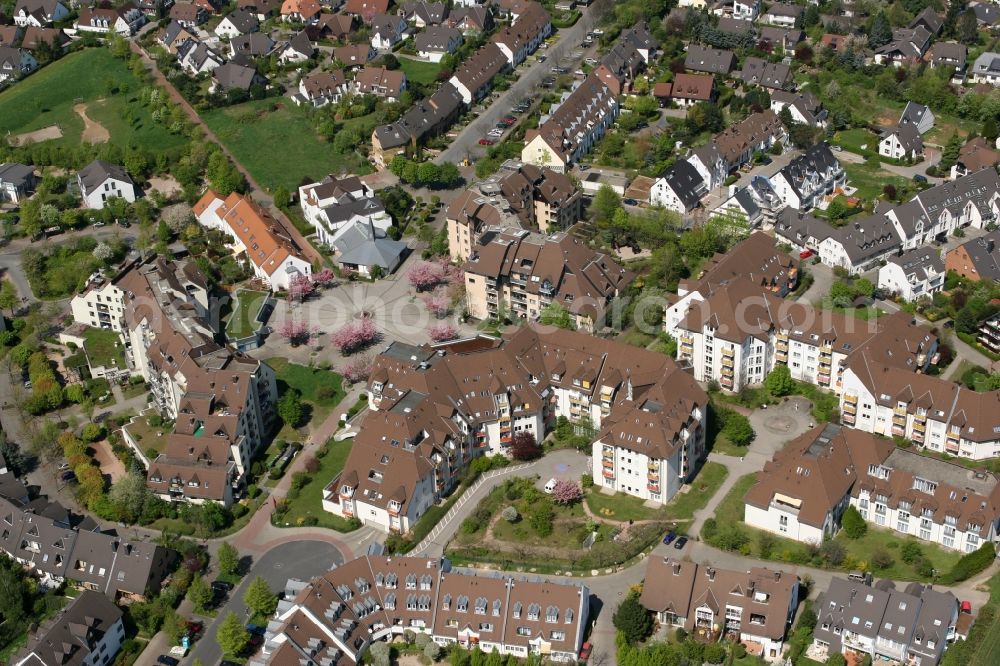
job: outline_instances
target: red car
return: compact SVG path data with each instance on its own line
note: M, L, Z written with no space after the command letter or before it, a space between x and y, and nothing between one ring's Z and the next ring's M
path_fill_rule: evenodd
M800 259L804 259L809 258L813 254L811 250L807 249L806 249L801 252L800 253Z
M961 602L960 608L962 613L971 614L972 610L971 603L966 600Z
M517 119L513 117L509 116L504 118L500 121L509 127L513 125L517 122Z
M494 141L490 139L486 138L482 138L478 141L479 145L488 146L494 145Z
M579 661L584 662L588 660L590 655L592 651L592 646L590 642L584 642L581 648L579 655Z

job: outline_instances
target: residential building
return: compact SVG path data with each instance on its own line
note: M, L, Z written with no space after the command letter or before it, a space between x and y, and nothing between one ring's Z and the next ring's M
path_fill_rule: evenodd
M782 63L773 63L757 57L747 57L739 77L748 84L756 84L772 90L788 90L794 86L794 79L789 65Z
M15 654L10 663L14 666L31 666L94 665L110 663L118 653L125 638L122 610L103 595L86 589L64 609L38 627L29 635L27 645Z
M969 240L946 253L945 258L945 265L946 271L954 271L961 276L971 280L991 280L1000 282L1000 240L1000 231L992 231L981 237Z
M847 183L844 170L826 142L811 146L801 155L793 159L784 167L770 178L772 189L779 197L784 205L804 211L808 210L821 203L824 197L832 194Z
M230 49L230 58L235 60L242 56L245 58L240 62L248 62L255 58L267 56L274 50L275 42L268 34L256 32L242 35L232 38L229 43Z
M322 13L319 16L315 25L306 26L306 31L314 41L324 38L339 40L346 40L355 28L354 17L346 14L330 14Z
M456 28L440 25L429 27L417 34L414 40L414 45L420 57L432 62L440 62L445 54L454 53L463 42L462 33Z
M603 81L593 72L585 80L576 83L572 92L562 94L560 101L551 105L548 115L541 116L538 128L527 131L521 157L523 162L550 168L558 172L564 172L584 155L605 133L618 114L619 107L617 98Z
M147 20L146 15L142 10L129 2L117 8L95 8L85 7L81 9L78 18L73 24L78 31L105 34L113 32L124 37L128 37L134 34Z
M337 253L335 260L341 268L356 272L367 277L385 276L394 272L404 259L408 250L407 243L390 238L384 230L377 228L371 220L352 222L343 228L332 241Z
M896 160L917 160L923 157L924 149L923 141L917 129L910 124L884 129L880 136L878 147L879 154Z
M202 225L224 231L230 236L236 254L245 256L254 270L256 277L266 283L272 291L286 290L295 278L310 276L312 269L311 262L279 223L251 199L238 193L232 193L225 199L209 189L194 207L193 212Z
M648 557L640 603L655 614L661 626L682 628L690 634L701 632L709 638L724 638L745 645L748 652L773 662L779 660L783 652L785 636L792 622L798 605L799 581L795 575L758 567L743 571L719 569L709 564L701 564L664 557Z
M510 67L508 59L504 52L495 44L491 42L478 50L460 65L449 81L460 94L463 102L467 105L471 105L484 97L490 89L493 80L496 76Z
M736 57L732 51L715 49L691 43L688 47L685 63L685 68L690 71L727 76L736 66Z
M744 221L750 229L754 229L760 227L764 220L764 211L753 189L749 186L737 188L730 197L721 202L716 208L708 212L712 215L716 215Z
M762 26L760 29L760 39L769 43L778 50L789 55L795 48L795 47L806 39L805 31L795 28L787 28L771 26Z
M739 36L749 34L753 37L756 37L756 26L754 22L749 20L730 17L720 17L716 26L718 30L724 33Z
M452 9L446 21L447 25L457 28L467 35L492 31L494 27L494 21L493 14L487 6L473 6L459 7L457 2L456 7Z
M706 102L713 101L716 95L714 77L709 75L676 73L672 84L663 84L669 86L668 97L681 107L688 107L700 102Z
M930 50L931 62L931 67L947 67L964 77L967 61L967 46L954 42L935 42Z
M383 14L372 17L370 38L372 48L378 51L386 52L391 50L409 36L409 26L403 16Z
M908 25L909 28L915 28L920 26L926 29L932 36L936 36L941 32L943 25L943 19L929 6L924 8Z
M345 69L349 71L359 69L378 56L377 51L369 44L357 44L333 48L333 59L337 60L343 63Z
M879 268L877 287L897 295L907 302L912 302L918 299L932 296L943 289L945 277L944 264L937 249L918 246L899 255L890 257L885 265Z
M973 64L972 73L972 81L976 83L983 83L995 86L1000 84L1000 54L993 52L986 52L977 57Z
M134 203L140 193L123 167L100 160L95 160L81 170L76 177L81 196L86 207L93 209L103 209L106 201L110 198L120 198L130 203Z
M290 579L284 599L268 628L261 652L250 660L249 666L278 665L296 661L306 652L318 661L351 665L360 663L373 641L391 640L407 631L426 635L443 647L454 645L523 658L536 655L558 663L577 663L589 617L590 595L586 585L525 580L505 575L497 577L453 570L447 559L367 555L347 562L308 582Z
M23 566L26 572L44 588L54 588L66 581L79 588L101 593L113 600L142 600L150 589L158 589L176 556L173 551L153 543L129 540L114 533L71 526L76 520L61 506L41 498L24 506L0 496L0 550Z
M975 137L962 146L959 152L959 157L951 169L951 178L954 180L988 167L996 167L1000 162L1000 153L996 150L982 137Z
M29 197L34 193L38 180L34 172L34 167L16 163L0 163L0 202L10 202L16 204Z
M929 107L909 101L908 101L900 117L898 126L913 125L922 136L934 127L935 118Z
M435 2L417 1L403 3L399 11L400 15L407 21L413 23L416 27L421 28L441 25L445 20L449 13L448 5L444 2Z
M980 324L978 331L977 341L982 345L994 353L1000 353L1000 317L995 315L990 317Z
M358 17L365 25L370 25L375 16L386 14L389 8L390 0L347 0L343 9L344 13Z
M0 84L5 83L9 83L21 78L37 69L38 64L31 52L25 49L0 46Z
M61 21L69 15L69 11L65 5L58 0L18 0L14 7L13 21L16 26L23 27L49 27L55 22Z
M177 51L178 62L183 70L193 76L203 73L210 72L226 63L223 58L205 44L194 39L189 39L178 46Z
M373 95L384 99L389 102L397 102L407 87L407 81L403 70L389 70L383 67L374 67L366 66L356 76L353 86L355 93L363 95Z
M981 27L995 28L1000 22L1000 7L993 5L993 3L978 2L968 8L976 14L977 22Z
M607 256L589 249L582 241L563 232L549 235L507 229L486 231L473 248L472 255L462 268L465 273L467 308L470 316L482 320L498 318L502 309L512 317L535 321L547 306L556 303L570 312L579 330L592 331L603 323L607 307L633 276Z
M458 116L465 104L463 94L456 86L449 82L444 82L431 97L417 102L395 123L377 126L372 132L372 158L380 167L386 167L395 155L403 153L407 146L417 146L426 137L437 135L446 131Z
M752 115L741 122L731 126L719 134L708 144L692 151L686 159L696 168L710 190L720 186L730 173L751 161L756 152L765 152L776 143L787 141L787 132L780 120L774 112L769 109Z
M295 63L301 63L306 61L313 57L316 52L316 48L305 31L301 31L294 35L278 49L278 59L280 64L285 65Z
M345 227L358 223L369 224L384 235L392 225L392 218L385 210L384 206L372 188L355 176L338 178L330 175L316 183L302 185L299 189L299 202L305 219L315 228L318 242L331 247Z
M875 660L884 660L924 666L936 666L940 661L948 642L954 638L955 627L959 616L958 601L951 592L943 592L912 582L902 592L895 589L895 583L889 580L879 581L874 587L836 576L816 601L817 624L814 630L813 645L828 652L868 656Z
M14 25L6 25L0 24L0 47L15 47L21 39L24 28Z
M308 24L314 24L317 20L321 12L321 7L318 0L283 0L280 10L280 15L284 21Z
M231 61L214 69L212 73L212 83L209 89L212 93L219 92L223 93L238 92L249 93L254 86L264 87L268 84L267 79L260 74L254 66L247 66Z
M537 49L544 39L551 35L551 19L549 14L539 2L527 2L522 10L514 19L512 25L498 31L491 39L491 43L495 44L504 54L510 67L514 68L524 61L526 57Z
M61 52L68 41L66 34L60 29L30 26L25 29L21 44L22 49L33 52L43 43L47 44L52 52L57 53Z
M892 63L896 68L905 64L920 61L928 49L932 35L922 23L913 27L893 29L893 36L890 42L875 49L875 62L879 64Z
M769 7L766 12L761 15L761 21L773 25L788 28L793 28L800 24L804 9L802 6L777 2Z
M795 252L806 252L817 255L824 264L833 267L841 267L855 275L874 268L891 255L900 251L904 246L893 221L879 214L849 222L841 227L833 227L826 222L793 208L785 207L774 218L774 230L777 238L789 244Z
M655 181L650 191L650 203L683 214L687 213L699 205L701 198L708 193L708 187L698 170L687 160L679 160Z
M178 2L171 7L169 13L169 18L187 28L193 28L206 22L208 19L209 14L204 8L189 2Z
M237 9L224 16L214 31L216 35L224 39L231 39L240 35L246 34L258 31L260 22L255 13L245 9Z
M825 128L828 114L817 97L810 92L793 93L782 90L773 90L770 95L771 99L771 110L777 114L787 107L792 117L793 122L801 123Z
M177 21L171 21L162 33L157 37L157 42L163 46L171 55L175 55L180 47L190 40L196 40L195 30L186 28Z

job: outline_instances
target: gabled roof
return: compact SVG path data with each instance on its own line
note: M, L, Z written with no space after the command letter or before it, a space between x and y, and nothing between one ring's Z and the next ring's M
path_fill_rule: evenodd
M131 184L135 184L122 166L114 164L101 160L95 160L85 167L79 173L79 178L87 192L92 191L109 179L113 179Z

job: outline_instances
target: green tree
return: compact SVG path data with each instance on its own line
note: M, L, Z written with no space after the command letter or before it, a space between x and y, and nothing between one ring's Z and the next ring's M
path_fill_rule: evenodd
M553 326L563 329L570 330L576 330L574 315L558 302L554 301L541 310L539 320L541 324Z
M3 280L0 284L0 310L6 310L12 317L16 308L20 300L16 290L12 283L7 280Z
M275 188L272 198L275 206L279 208L286 208L290 203L291 199L288 190L283 186L279 186Z
M237 573L239 568L240 555L236 548L227 542L223 542L220 546L217 555L217 560L220 572L227 575L233 575Z
M774 369L768 374L765 380L765 387L772 396L781 397L790 394L794 389L794 383L789 368L785 365L776 365Z
M858 511L854 506L849 506L844 513L842 520L842 526L846 535L852 539L857 539L863 537L867 531L867 524Z
M236 613L230 611L222 621L217 632L217 642L224 655L232 657L236 657L245 650L249 640L249 633Z
M825 663L828 666L846 666L847 663L844 655L838 652L833 652L835 653L829 655Z
M892 39L892 31L890 23L884 11L879 11L872 20L868 33L868 43L869 47L874 49L889 43Z
M594 212L595 222L599 225L608 223L613 219L615 212L621 208L622 205L620 196L607 184L602 184L592 202L590 208Z
M156 232L157 240L162 243L169 243L172 239L173 233L166 221L161 219L158 224Z
M984 120L981 133L984 138L991 143L995 141L998 136L1000 136L1000 129L995 118L989 117Z
M273 593L265 579L258 575L250 584L244 596L244 600L254 615L261 618L266 618L271 616L275 612L278 603L278 599L277 595Z
M200 574L196 574L189 585L186 597L193 605L198 613L203 613L211 602L214 596L212 588L203 578Z
M649 611L639 603L638 596L633 593L627 596L618 607L613 616L613 623L616 629L621 632L628 643L633 644L644 640L651 634L653 627L653 622Z
M278 403L278 413L283 422L293 428L299 426L303 418L304 412L300 394L296 389L288 389Z
M754 439L755 433L750 423L748 418L734 411L731 411L726 414L725 423L721 431L724 436L730 440L734 445L741 446L748 446Z
M977 45L979 40L977 19L975 15L970 9L961 14L958 20L957 28L958 38L960 42L969 46L973 46Z
M108 493L108 499L117 512L120 519L128 523L134 523L138 521L147 502L152 496L145 482L145 477L141 474L131 472L115 481Z

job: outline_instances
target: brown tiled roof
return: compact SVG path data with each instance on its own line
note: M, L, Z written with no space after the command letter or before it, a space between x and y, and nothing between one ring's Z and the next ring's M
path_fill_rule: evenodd
M797 259L777 249L777 243L773 236L757 231L739 243L728 252L715 254L705 266L697 280L681 280L681 286L688 291L703 290L707 293L724 284L741 279L745 279L764 287L776 286L788 282L793 272L797 272L799 263Z
M385 89L387 95L394 97L399 96L405 83L405 73L401 70L389 70L384 67L373 67L365 66L357 75L355 82L362 94L373 92L377 89Z
M302 80L302 84L310 98L331 93L342 89L347 84L342 70L334 70L329 72L318 72L308 75Z
M743 121L726 129L715 137L714 142L717 146L721 155L726 161L731 162L751 147L759 144L767 137L780 135L784 132L782 123L776 114L772 110L768 109L761 112L753 114Z
M714 87L714 77L710 75L704 75L681 73L675 74L675 77L670 95L674 98L683 99L706 101L711 98Z
M960 150L958 162L970 171L978 171L983 168L995 166L1000 162L1000 154L982 137L977 137L966 143Z

